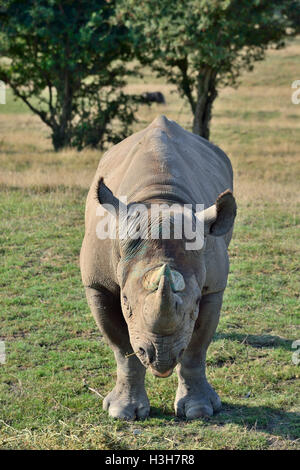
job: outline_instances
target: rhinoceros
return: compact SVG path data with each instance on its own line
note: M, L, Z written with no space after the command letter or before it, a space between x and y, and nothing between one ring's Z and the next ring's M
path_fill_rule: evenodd
M205 374L206 352L218 324L223 295L227 281L229 266L227 249L231 238L236 211L236 204L232 193L233 175L230 160L223 151L202 137L192 134L164 116L158 116L147 128L130 136L110 149L101 159L87 197L85 219L86 229L80 256L82 279L90 309L101 332L113 351L117 365L116 385L103 401L103 407L113 417L129 420L146 418L151 410L144 383L146 369L159 378L169 377L176 365L178 386L175 401L176 416L188 419L210 416L222 406L219 397L208 381ZM189 204L191 219L202 221L203 244L187 250L186 239L175 236L173 231L169 238L161 236L164 212L154 219L148 218L145 226L145 216L154 204L169 206L176 204L179 211ZM139 203L147 209L130 215L130 231L115 230L116 236L101 237L97 232L98 224L106 218L111 221L115 220L115 228L123 224L119 213ZM143 227L154 229L155 237L132 236L132 229L141 230L141 219ZM196 204L203 204L203 210L197 213Z

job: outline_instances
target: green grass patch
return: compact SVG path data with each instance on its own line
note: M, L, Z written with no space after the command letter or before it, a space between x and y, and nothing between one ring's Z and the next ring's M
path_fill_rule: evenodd
M176 449L239 449L296 448L299 435L297 368L292 362L291 342L296 338L297 284L296 247L292 247L295 234L295 220L278 207L265 207L263 213L257 213L256 207L249 207L247 212L240 211L231 250L231 270L221 321L208 355L208 377L223 399L223 410L209 421L184 422L174 418L173 404L177 381L175 375L163 381L146 374L146 384L151 404L151 418L143 422L127 423L113 421L102 409L102 399L88 389L87 385L98 390L103 396L111 390L116 374L113 353L104 343L89 312L81 283L78 260L83 228L85 191L76 188L68 190L62 188L55 191L35 192L23 190L1 191L1 249L4 256L0 274L2 291L1 304L1 337L6 342L7 362L0 366L1 383L0 388L1 418L0 447L7 448Z

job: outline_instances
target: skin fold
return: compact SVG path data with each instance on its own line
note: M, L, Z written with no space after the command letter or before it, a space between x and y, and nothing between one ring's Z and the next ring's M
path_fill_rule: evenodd
M112 417L126 419L142 419L148 417L150 406L144 385L146 369L161 379L167 377L176 369L178 377L178 386L175 402L175 411L178 416L189 419L210 416L222 406L219 397L206 380L205 369L206 352L218 324L224 290L226 286L229 266L227 248L231 238L236 209L235 201L232 192L232 171L229 159L220 149L204 139L188 132L163 116L159 116L144 130L131 136L108 151L101 160L87 198L85 222L86 228L80 259L82 278L89 306L99 328L114 353L117 365L117 383L102 404ZM161 235L166 216L163 210L157 219L150 219L151 207L154 203L169 206L177 204L177 213L183 217L183 204L191 204L191 221L202 220L204 233L204 245L196 249L187 249L187 238L176 238L174 229L175 211L171 220L170 238L164 239ZM99 239L96 229L104 216L115 221L117 238ZM126 196L127 222L138 235L134 238L118 236L125 220L121 218L123 196ZM144 203L145 211L130 211L137 203ZM105 215L98 215L101 207L111 207ZM204 204L204 209L200 213L196 211L196 204ZM159 235L154 239L143 235L155 232Z

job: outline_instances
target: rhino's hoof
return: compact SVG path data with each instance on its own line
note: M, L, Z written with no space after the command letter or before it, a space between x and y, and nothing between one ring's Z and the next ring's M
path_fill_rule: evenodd
M127 420L144 419L148 417L150 411L150 407L148 398L145 391L143 394L142 392L135 394L131 396L127 393L114 388L106 397L103 402L103 409L107 411L111 417L119 419Z
M212 387L208 383L204 386L197 390L189 391L183 388L179 388L176 396L175 405L175 410L178 417L184 418L191 420L201 418L209 418L216 412L220 410L221 406L221 401L219 397Z

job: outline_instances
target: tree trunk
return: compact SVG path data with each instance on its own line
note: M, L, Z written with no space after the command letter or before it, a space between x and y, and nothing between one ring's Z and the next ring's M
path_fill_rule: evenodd
M59 122L52 129L52 139L53 145L56 151L61 149L70 145L71 141L71 129L72 111L73 97L72 80L70 75L70 71L68 67L69 54L69 43L68 38L66 38L65 55L65 62L66 64L64 68L59 87L57 87L57 102L61 110L59 117Z
M71 131L72 109L72 103L73 99L71 87L69 85L69 79L70 78L66 77L64 85L63 91L57 90L58 97L58 101L61 107L61 112L59 117L59 121L52 128L52 142L54 147L56 151L58 151L65 147L70 146L71 140Z
M198 76L197 95L197 101L194 110L193 133L197 134L209 140L210 129L209 129L211 117L212 107L214 101L217 96L216 83L216 73L213 69L209 68L205 68Z
M61 123L63 124L57 126L54 128L52 128L52 141L55 151L58 151L64 148L70 146L70 134L67 129L65 123Z

